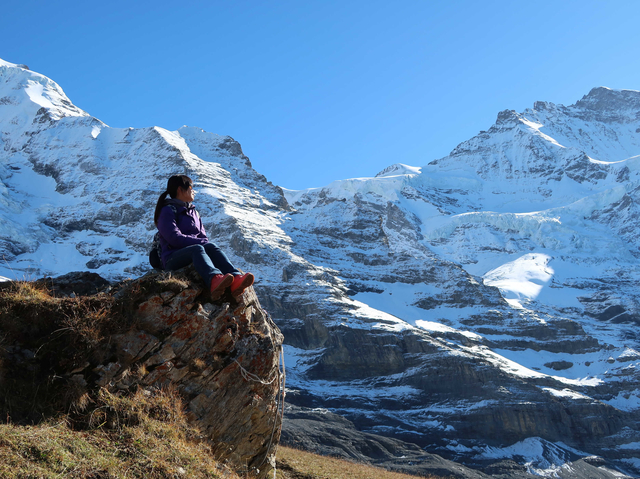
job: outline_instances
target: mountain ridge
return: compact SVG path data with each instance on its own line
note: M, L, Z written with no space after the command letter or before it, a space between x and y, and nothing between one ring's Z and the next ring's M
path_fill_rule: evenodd
M73 109L59 118L37 102L25 109L10 95L0 96L1 157L0 248L6 259L0 274L53 275L87 268L111 279L147 272L146 251L154 229L150 214L168 175L183 171L193 177L200 194L197 202L207 230L241 268L255 271L259 297L285 335L290 402L301 407L323 407L348 418L359 430L414 442L430 451L480 469L514 456L531 471L550 476L579 456L598 455L625 470L640 470L638 459L640 395L638 337L632 330L639 321L637 209L640 163L634 158L640 151L632 104L629 115L593 114L607 95L629 95L596 88L571 107L544 103L522 113L501 112L495 125L453 149L451 154L420 167L391 166L374 178L343 179L321 188L296 191L280 189L254 170L235 140L188 127L173 132L160 128L116 129ZM36 74L1 64L0 93L17 86L13 76ZM533 444L551 444L530 455L514 453ZM64 111L62 99L49 108ZM589 111L577 105L589 99Z

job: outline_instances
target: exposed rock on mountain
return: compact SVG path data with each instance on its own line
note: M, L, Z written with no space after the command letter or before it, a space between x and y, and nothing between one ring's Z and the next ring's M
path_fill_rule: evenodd
M311 410L287 405L282 440L283 444L324 455L344 458L372 464L393 470L415 474L432 475L439 477L473 479L484 479L490 476L447 460L435 455L426 453L417 445L372 434L359 432L350 421L325 409L317 409ZM528 478L536 477L530 475L522 468L522 476L509 476Z
M52 275L87 269L111 280L147 272L146 253L153 231L151 210L169 175L185 172L194 179L198 190L197 205L209 233L239 267L257 274L256 291L285 335L291 401L302 407L322 407L344 416L363 432L405 440L468 466L486 468L515 461L530 473L547 476L574 474L562 466L594 456L630 475L640 474L640 385L637 322L640 317L639 270L640 92L597 88L570 107L537 101L531 110L500 112L495 124L454 148L451 154L420 167L394 164L373 178L344 179L321 188L285 192L255 171L235 140L188 127L172 132L159 128L113 129L73 106L60 87L44 76L2 61L0 65L0 251L7 261L0 274L10 277Z
M479 465L479 470L469 468L426 452L415 444L368 433L359 432L351 422L325 409L305 409L287 404L282 439L282 443L312 451L321 454L340 457L370 463L393 470L409 473L468 479L492 478L497 479L532 479L540 476L527 471L526 467L512 460L498 461L486 466ZM565 457L566 466L555 471L555 477L573 477L601 479L618 477L618 474L610 463L599 458L591 457L582 459L576 455ZM541 448L549 450L554 449L551 443L542 443Z
M91 297L57 298L33 289L31 297L25 297L27 286L6 285L0 295L0 328L3 332L0 345L0 369L4 394L1 400L2 411L16 421L36 420L61 408L75 410L78 416L90 411L90 403L100 388L119 394L170 387L178 390L187 405L187 416L210 442L216 458L229 461L241 469L247 468L258 477L266 477L275 464L275 449L279 440L283 402L283 378L279 363L282 349L282 334L261 307L252 287L237 302L229 296L213 303L208 300L195 271L188 269L171 275L151 273L139 279L118 284L111 293ZM84 283L71 284L68 277L59 281L77 291ZM58 279L49 279L43 282L58 287Z

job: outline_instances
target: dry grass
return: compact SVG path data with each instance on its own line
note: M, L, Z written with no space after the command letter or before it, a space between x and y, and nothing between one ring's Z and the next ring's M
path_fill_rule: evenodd
M177 294L188 287L188 283L171 275L164 274L157 276L140 278L138 281L120 284L121 294L97 294L88 296L68 297L56 297L51 294L44 281L37 282L17 281L0 284L0 330L5 332L12 340L27 343L33 339L38 340L55 332L70 335L74 341L82 343L90 347L94 347L107 336L126 330L133 326L133 316L138 304L152 294L167 291Z
M23 301L41 301L50 298L50 296L46 288L40 286L33 282L23 281L18 281L14 282L10 282L3 284L6 285L5 291L8 291L16 297Z
M416 479L416 477L423 477L427 479L439 479L434 476L417 476L398 473L368 465L331 457L322 456L292 448L280 446L277 452L277 479Z
M35 426L0 425L0 476L4 479L51 479L55 478L100 479L213 479L249 479L245 474L240 475L215 461L208 446L198 431L189 425L184 417L181 398L173 391L158 391L152 394L142 392L132 397L117 396L103 390L87 416L93 427L79 430L72 428L66 417L48 421ZM276 479L415 479L416 477L353 462L314 454L282 446L278 450Z
M9 479L28 478L87 478L102 479L147 478L151 479L178 478L217 478L242 479L237 474L222 466L213 459L209 447L198 431L189 425L184 417L181 398L174 391L158 391L152 394L141 392L132 397L121 397L102 390L87 416L87 422L92 426L87 429L74 430L66 417L48 421L37 426L0 425L0 477Z
M18 281L9 283L0 289L0 325L3 331L15 341L25 342L36 341L53 332L72 332L75 339L93 346L104 338L105 333L112 333L117 318L109 312L114 302L110 296L101 294L91 296L71 298L57 298L51 295L43 283L34 283Z

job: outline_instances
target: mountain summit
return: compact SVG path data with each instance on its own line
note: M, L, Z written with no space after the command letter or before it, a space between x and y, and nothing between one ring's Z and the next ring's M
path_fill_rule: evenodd
M640 109L637 91L597 88L570 107L539 101L523 112L501 111L495 124L454 148L450 154L420 167L396 164L372 178L343 179L321 188L298 191L282 190L254 170L236 140L189 126L172 132L161 128L113 129L74 106L52 80L4 61L0 65L0 218L0 249L5 259L0 275L35 277L88 269L112 280L147 272L146 253L154 231L151 211L170 174L186 172L201 192L196 201L208 231L236 262L256 273L258 295L284 334L288 374L288 401L301 408L325 408L348 419L362 433L394 437L497 477L617 477L640 474L640 394L639 293ZM322 420L313 427L296 427L298 440L311 444L321 443Z
M574 105L578 109L588 110L601 115L609 114L612 120L633 122L638 120L638 111L640 111L640 91L632 90L616 90L605 87L592 88L592 90Z

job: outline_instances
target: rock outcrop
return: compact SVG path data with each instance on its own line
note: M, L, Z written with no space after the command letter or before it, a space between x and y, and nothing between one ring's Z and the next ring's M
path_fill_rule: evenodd
M279 440L283 407L283 375L280 368L283 336L266 311L262 309L253 289L249 288L237 301L229 295L211 303L194 270L188 268L176 273L150 273L140 278L115 285L110 292L91 297L54 297L46 295L20 302L10 284L4 287L0 308L0 324L3 335L0 344L0 379L7 394L0 402L3 416L10 415L14 421L33 421L37 415L52 413L63 405L69 410L80 412L101 387L113 393L126 394L137 390L169 387L176 388L184 400L187 416L210 442L214 456L259 477L265 477L275 464L275 449ZM55 279L46 281L54 290L77 291L66 277L57 288ZM21 407L24 397L34 393L39 399L31 407ZM33 390L29 385L36 382L47 385L47 391Z

